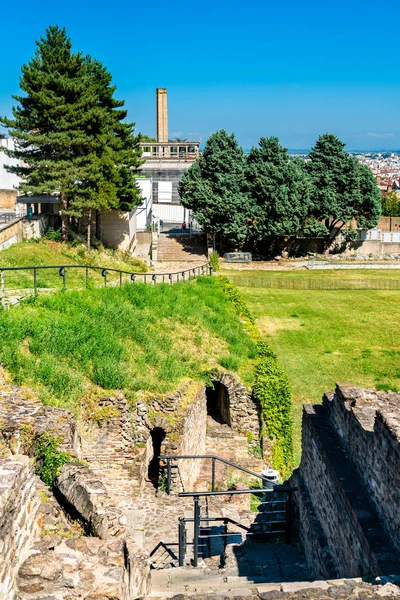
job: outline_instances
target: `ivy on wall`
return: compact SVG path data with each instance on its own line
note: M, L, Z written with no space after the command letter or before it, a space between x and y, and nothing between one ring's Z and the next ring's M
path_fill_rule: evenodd
M266 342L258 341L258 356L255 369L255 379L253 389L253 397L260 404L262 412L263 430L262 434L272 441L272 450L273 467L278 470L283 477L289 472L293 464L293 436L292 401L289 381L287 374L280 365L274 352Z
M282 477L286 476L293 467L293 435L292 402L289 380L287 374L280 365L276 354L269 344L260 339L259 333L254 325L254 318L249 309L244 298L236 286L223 276L219 277L223 290L232 302L238 315L245 320L247 330L257 343L257 357L255 363L253 394L254 399L260 405L263 425L262 434L272 442L271 450L273 467L279 471Z

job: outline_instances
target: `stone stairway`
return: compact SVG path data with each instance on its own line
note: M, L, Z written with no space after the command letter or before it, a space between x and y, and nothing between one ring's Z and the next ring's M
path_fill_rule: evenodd
M158 248L157 261L198 261L203 258L205 263L207 259L206 255L207 252L205 236L202 234L176 234L174 235L161 233L158 239Z
M316 431L331 465L338 478L361 528L365 538L371 550L374 555L383 574L400 573L400 564L392 547L384 532L373 505L368 492L346 454L343 450L338 436L330 425L328 414L324 406L315 406L315 414L311 415L313 427Z

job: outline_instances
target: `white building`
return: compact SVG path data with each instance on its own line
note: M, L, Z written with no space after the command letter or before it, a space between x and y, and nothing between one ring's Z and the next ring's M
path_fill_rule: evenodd
M7 165L12 166L18 164L18 161L7 156L4 152L0 151L0 209L15 209L17 192L16 189L19 185L19 178L14 174L8 172L5 167ZM14 150L14 142L11 138L7 138L2 134L0 134L0 147L6 148L10 150Z

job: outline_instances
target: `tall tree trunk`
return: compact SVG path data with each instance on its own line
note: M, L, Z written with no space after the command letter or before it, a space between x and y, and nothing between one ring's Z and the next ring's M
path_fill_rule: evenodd
M90 252L91 248L91 223L92 213L92 209L88 209L88 217L87 236L87 251Z
M60 197L61 201L61 224L62 238L63 242L68 242L69 226L68 215L66 214L67 206L67 200L64 193L62 192Z
M96 211L96 227L95 236L99 241L101 236L100 233L100 212L97 208Z

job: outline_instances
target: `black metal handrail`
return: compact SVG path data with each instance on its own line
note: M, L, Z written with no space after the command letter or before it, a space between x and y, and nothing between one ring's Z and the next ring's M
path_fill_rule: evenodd
M227 495L258 494L268 495L275 492L286 493L285 510L280 512L285 512L285 526L286 542L291 543L290 521L291 509L291 493L297 491L297 488L289 486L280 485L273 488L274 489L267 488L240 490L230 490L206 492L183 492L178 494L179 497L193 497L194 505L194 509L193 518L187 518L183 517L179 518L178 541L179 539L179 566L183 566L187 546L186 523L190 522L194 523L193 544L193 566L197 568L199 555L200 539L210 539L213 537L222 537L224 540L224 545L226 548L227 536L233 534L228 532L227 526L228 522L231 522L247 531L247 535L251 535L248 527L241 524L228 518L210 518L201 516L201 506L199 501L200 497L220 496ZM225 528L223 534L202 536L200 532L201 522L205 522L220 521L224 521ZM271 531L270 534L277 534L282 532L275 531Z
M117 274L118 278L116 284L122 286L124 276L128 276L128 281L133 282L137 282L150 283L154 285L158 283L166 283L170 284L182 281L190 280L203 275L212 275L213 271L211 264L207 263L188 269L164 273L141 273L111 268L85 265L51 265L37 266L3 267L0 264L0 291L4 293L8 289L12 289L6 287L6 274L16 272L28 271L33 273L33 284L32 288L22 286L14 289L33 289L36 295L38 292L38 273L52 269L57 271L63 282L63 288L67 289L67 271L71 269L85 270L85 286L88 287L89 281L89 273L94 271L100 273L103 280L103 285L107 287L107 274Z
M0 224L6 224L10 222L19 218L15 213L0 213Z
M215 465L217 461L237 469L247 474L264 481L265 479L262 474L256 473L232 462L215 455L160 455L158 459L167 461L167 481L166 492L170 495L171 488L172 461L175 460L209 459L212 460L212 483L211 481L212 488L211 492L215 492ZM203 495L204 493L199 493L199 495ZM187 494L192 495L192 492Z

